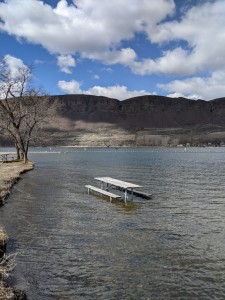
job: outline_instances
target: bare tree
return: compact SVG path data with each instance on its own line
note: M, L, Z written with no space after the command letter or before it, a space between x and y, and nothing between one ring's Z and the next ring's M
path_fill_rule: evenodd
M25 164L28 159L28 151L31 139L33 135L37 134L37 129L40 124L44 122L47 116L48 109L46 105L48 96L43 91L35 89L30 86L32 72L32 68L24 66L15 72L9 70L4 60L0 64L0 133L10 138L14 144L17 152L17 159L24 159Z

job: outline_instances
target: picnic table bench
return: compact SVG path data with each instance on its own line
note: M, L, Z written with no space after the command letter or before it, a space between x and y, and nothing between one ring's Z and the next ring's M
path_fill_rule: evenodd
M91 185L87 185L84 187L88 188L88 193L89 195L89 191L92 190L93 190L99 193L110 197L110 203L112 200L112 198L118 199L116 198L121 198L121 196L117 195L102 189L96 187Z

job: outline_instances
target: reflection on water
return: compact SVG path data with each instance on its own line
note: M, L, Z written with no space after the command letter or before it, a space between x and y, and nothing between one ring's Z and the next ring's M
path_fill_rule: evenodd
M30 300L66 299L225 299L225 189L225 174L224 169L225 149L187 149L187 151L174 149L121 149L117 150L105 149L92 150L87 148L85 152L81 149L68 150L72 153L50 154L33 154L31 158L35 161L35 170L23 175L23 179L16 185L7 204L0 209L0 225L4 225L11 239L8 246L9 251L19 251L18 262L13 280L16 287L26 289ZM137 198L126 206L123 202L114 201L110 203L108 199L93 194L87 195L85 184L97 184L93 178L97 176L108 176L136 183L145 187L146 192L151 192L154 196L152 200L145 200Z

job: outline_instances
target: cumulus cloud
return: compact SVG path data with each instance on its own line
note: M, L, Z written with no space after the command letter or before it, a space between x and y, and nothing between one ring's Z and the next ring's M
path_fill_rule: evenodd
M76 62L74 58L73 59L72 55L61 55L57 57L57 63L60 68L61 71L68 74L71 74L71 70L70 69L71 67L75 67L76 66Z
M158 25L156 30L151 35L151 41L155 43L161 43L181 40L187 43L186 53L183 58L183 64L186 65L187 71L183 73L188 74L204 70L213 70L217 68L221 69L225 67L224 53L225 47L225 41L223 28L225 28L225 20L224 16L225 12L225 0L218 0L216 1L208 1L200 2L200 4L189 9L183 16L180 21L165 22ZM168 62L171 60L168 56Z
M155 60L151 59L145 59L141 61L133 61L133 62L130 66L133 72L136 74L144 75L149 74L155 74L153 73L172 75L179 75L179 76L192 74L194 71L194 67L190 64L186 62L190 59L190 56L187 51L179 47L173 50L164 52L164 56L161 57Z
M7 74L8 78L5 80L0 78L0 99L4 99L8 93L8 87L9 89L8 83L12 80L11 90L15 96L19 96L19 92L21 88L20 82L17 82L17 76L21 76L21 71L26 70L27 66L24 64L22 60L8 54L7 53L0 64L0 68L2 72ZM26 82L24 87L25 89L26 87Z
M134 73L142 75L158 73L183 76L196 74L198 72L220 70L225 67L224 53L225 49L225 41L223 29L225 25L225 0L201 1L197 5L185 10L179 20L172 19L175 9L175 0L116 0L112 1L106 0L74 0L72 5L65 0L59 0L55 7L38 0L3 0L0 4L0 30L32 43L41 45L51 53L57 54L62 60L62 55L66 55L67 59L72 59L71 54L79 53L82 57L101 61L108 65L121 64L130 68ZM137 33L144 34L150 43L155 44L163 49L162 54L154 59L149 52L149 57L143 59L131 48L123 48L122 42L134 39ZM73 66L71 61L69 65L65 65L60 68L68 73ZM179 41L183 41L183 45L175 46ZM172 17L168 21L165 21L168 16ZM174 46L169 51L167 47L172 47L170 43Z
M85 94L88 94L100 96L104 96L117 99L122 100L134 97L150 94L150 93L145 90L137 90L129 91L126 86L123 86L117 85L115 86L103 87L99 86L95 86L91 88L87 91L84 91Z
M113 65L114 64L122 64L126 66L131 66L137 58L137 54L136 53L133 49L129 48L123 48L119 50L112 50L106 51L102 53L95 53L89 54L83 53L82 55L83 57L87 57L93 59L101 60L106 63L109 64Z
M135 51L131 48L123 49L119 49L122 41L134 38L135 34L141 32L152 32L158 23L165 19L168 15L172 15L175 8L174 0L153 0L149 1L145 0L117 0L111 1L105 0L101 0L101 4L98 0L76 0L76 5L70 4L65 0L60 0L55 8L42 1L36 0L5 0L0 5L0 29L19 38L23 38L27 41L36 44L40 44L50 52L63 55L73 54L79 52L82 57L100 60L108 64L114 64L119 63L128 66L132 65L137 58Z
M42 1L36 0L6 0L0 4L0 17L2 21L0 25L0 29L21 38L24 38L30 42L40 44L51 52L55 53L70 54L78 51L88 53L101 52L114 46L122 41L134 37L135 32L141 32L147 27L149 31L159 22L167 16L172 14L175 7L174 0L153 0L149 1L145 0L116 0L112 1L104 0L76 0L70 6L66 0L60 0L54 8Z
M6 66L12 77L14 77L18 76L21 69L26 69L27 67L23 62L21 59L15 57L8 54L4 56L4 59L3 59Z
M173 97L185 97L193 99L200 99L209 100L225 96L225 84L224 86L225 78L225 71L214 71L211 76L207 77L197 77L189 78L185 80L175 80L167 84L159 84L158 86L163 89L170 93L168 96Z
M63 91L69 94L81 94L82 92L81 88L81 84L78 82L74 80L68 82L63 80L62 81L58 81L58 87Z
M95 86L87 90L82 90L81 87L81 83L78 82L74 80L68 82L64 81L59 81L58 83L58 87L63 91L69 94L86 94L90 95L103 96L117 99L122 100L138 96L153 94L157 94L155 93L151 93L147 91L143 90L137 90L129 91L126 86L122 86L118 85L106 87L99 86Z

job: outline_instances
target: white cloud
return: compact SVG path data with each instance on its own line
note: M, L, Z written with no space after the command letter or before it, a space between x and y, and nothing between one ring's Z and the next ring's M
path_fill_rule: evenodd
M70 94L86 94L90 95L103 96L117 99L122 100L138 96L153 94L157 94L155 93L151 93L147 91L143 90L137 90L129 91L126 86L120 86L120 85L105 87L99 86L95 86L87 90L82 90L81 88L81 84L78 82L74 80L68 82L64 81L59 81L58 83L58 87L63 91Z
M99 75L95 74L93 77L93 79L98 80L100 79Z
M177 98L181 97L190 99L195 100L201 99L203 98L199 95L194 95L196 94L190 95L185 95L181 93L175 92L176 93L168 94L167 97L173 98Z
M12 91L15 96L20 96L21 86L20 81L21 80L17 81L18 77L16 76L20 76L25 73L22 71L27 71L27 67L23 62L22 60L8 54L7 53L0 64L0 73L2 70L3 74L7 74L7 78L0 78L0 99L3 99L7 96L5 95L9 96L8 94L9 82L11 85L11 93ZM26 89L27 82L25 82L25 86L22 88Z
M131 48L123 49L119 49L122 41L134 38L136 33L141 32L152 31L158 23L174 12L175 5L173 0L122 0L117 0L111 1L105 0L101 0L101 4L98 0L77 0L75 5L69 5L66 0L60 0L55 8L43 2L38 0L6 0L0 4L0 30L4 31L19 38L23 38L29 42L36 44L40 44L51 53L62 54L72 54L79 52L82 57L100 60L108 64L114 64L119 63L128 66L132 65L137 58L135 51ZM65 66L64 71L69 72L69 67Z
M135 51L133 49L129 48L123 48L119 50L112 50L106 51L102 53L95 53L89 54L83 53L82 55L83 57L87 57L93 59L101 60L108 64L115 64L119 63L125 65L125 66L129 66L133 64L133 62L137 59L137 55Z
M199 2L200 4L185 10L179 20L171 20L163 22L167 16L173 16L175 8L174 0L116 0L112 1L106 0L75 0L76 5L70 4L65 0L59 0L57 6L53 7L39 0L4 0L0 5L0 29L20 39L23 38L29 42L36 44L40 44L50 52L59 55L66 55L71 58L71 54L80 53L81 57L99 60L109 65L121 64L130 68L134 73L142 75L158 73L162 74L183 75L191 75L199 72L220 70L225 67L225 61L224 57L225 47L224 29L225 25L225 0L208 0ZM137 33L143 33L150 42L155 44L165 50L161 55L153 59L150 52L146 59L139 58L133 48L122 48L122 41L134 40ZM62 70L68 73L73 65L63 65ZM181 47L179 40L184 42ZM170 42L176 42L171 46Z
M68 82L66 81L61 80L63 81L58 81L58 87L63 91L64 91L69 94L79 94L83 93L80 87L81 85L80 83L74 80Z
M187 11L180 21L173 21L160 24L157 28L151 35L151 41L157 43L161 43L181 40L186 42L188 46L188 50L186 50L186 54L181 62L182 62L184 70L187 69L187 72L182 72L185 74L193 73L204 70L215 70L216 68L220 69L225 67L224 53L225 49L225 41L223 28L225 28L225 0L218 0L216 1L206 1L202 2L197 6L193 7ZM170 62L169 57L167 62Z
M76 62L74 58L73 59L72 55L61 55L57 57L57 63L60 68L61 71L68 74L71 74L71 70L70 69L71 67L75 67L76 66Z
M193 99L200 99L209 100L225 96L225 71L214 71L211 76L203 78L199 77L193 77L188 79L182 80L175 80L167 84L159 84L158 86L163 89L170 93L168 96L173 97L185 97Z
M111 73L113 72L112 68L108 67L105 67L100 70L103 71Z
M170 51L166 51L163 56L155 60L151 59L145 59L141 61L133 61L133 62L130 66L132 70L134 73L142 75L158 73L164 74L179 75L185 75L192 74L194 70L193 66L190 64L186 63L184 63L188 61L190 56L187 51L186 51L179 47L174 50Z
M22 69L26 69L27 67L23 62L21 59L15 57L8 54L4 56L4 59L3 59L6 65L6 66L12 77L15 77L19 75L19 71Z
M134 97L150 94L152 94L144 90L137 90L129 91L126 86L123 86L118 85L114 86L104 87L99 86L95 86L86 91L83 91L83 93L87 94L100 96L104 96L121 100L123 100Z
M20 38L24 38L30 42L40 44L53 53L70 54L76 52L86 52L84 53L102 52L118 44L122 41L134 37L135 32L139 32L154 28L156 24L164 19L168 15L172 14L175 6L173 0L122 0L116 0L112 1L104 0L76 0L76 5L69 5L66 0L60 0L55 8L39 0L5 0L0 6L0 17L2 21L0 28L1 29Z

